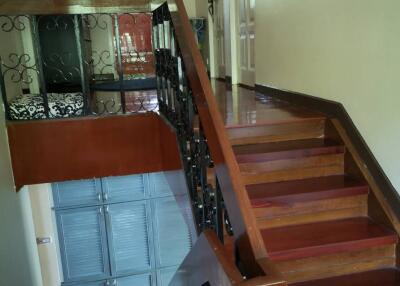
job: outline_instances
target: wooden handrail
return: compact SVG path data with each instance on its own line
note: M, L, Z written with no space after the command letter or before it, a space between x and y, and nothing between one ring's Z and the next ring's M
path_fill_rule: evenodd
M169 0L168 3L171 8L171 16L177 37L176 37L181 51L187 77L191 88L198 112L216 169L216 173L220 184L223 196L233 228L236 241L244 239L249 242L253 254L255 259L267 258L267 254L261 234L257 228L256 219L251 209L251 205L248 197L246 193L245 186L240 175L240 171L221 116L201 55L198 49L190 23L182 0ZM176 10L172 9L175 5Z
M185 67L186 76L189 82L200 119L215 167L216 172L224 200L234 232L236 246L238 247L241 258L245 263L245 271L250 275L258 278L262 284L248 284L252 285L286 285L280 273L268 259L268 255L251 206L240 171L221 116L200 52L197 46L185 7L182 0L168 0L171 13L171 18L175 31L177 40Z

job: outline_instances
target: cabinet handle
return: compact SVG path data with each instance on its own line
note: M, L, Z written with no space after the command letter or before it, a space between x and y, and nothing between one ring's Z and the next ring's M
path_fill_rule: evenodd
M104 195L104 199L106 202L109 198L108 199L108 194L106 192Z
M112 286L113 284L114 286L117 285L117 280L115 279L114 278Z
M99 193L98 196L98 201L101 202L101 193Z
M105 284L106 286L110 286L110 281L107 280Z
M105 211L108 215L109 211L109 207L108 204L105 208Z
M99 213L102 214L102 207L99 208Z

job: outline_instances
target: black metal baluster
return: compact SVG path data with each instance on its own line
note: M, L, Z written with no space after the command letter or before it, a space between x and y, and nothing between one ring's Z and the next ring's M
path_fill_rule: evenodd
M7 97L5 84L4 77L2 69L3 63L1 56L0 58L0 90L3 101L6 117L9 120L11 120L11 117L9 105Z
M46 118L50 118L50 111L48 101L46 81L44 76L43 61L40 40L39 41L38 18L36 18L40 16L32 16L31 19L32 31L33 45L34 49L35 59L37 65L39 81L39 87L40 93L42 97L44 105L44 109Z
M87 76L87 68L84 61L84 57L87 58L84 55L83 44L84 41L81 33L81 29L84 27L80 24L82 22L78 20L81 19L79 15L74 15L74 27L76 42L77 49L78 53L80 69L81 83L83 98L84 99L83 104L83 114L81 115L86 115L90 113L89 109L90 105L89 84L89 82Z
M190 196L195 214L196 225L199 231L209 228L216 231L220 240L223 241L225 227L229 228L227 232L232 233L227 212L224 206L221 190L217 179L215 188L208 181L207 174L209 168L213 168L213 162L209 152L208 144L203 132L202 126L194 126L197 115L197 109L193 99L193 95L186 77L185 68L177 41L167 4L165 3L155 10L153 16L153 35L157 42L155 47L156 61L157 87L160 112L176 129ZM169 34L169 39L166 34Z
M216 180L215 201L216 201L215 212L216 220L215 225L215 229L218 237L223 244L224 241L224 231L223 212L224 212L223 207L223 200L221 191L219 183L217 176L216 176L215 180Z
M124 115L126 111L125 100L124 78L123 69L122 53L120 40L119 21L119 15L115 13L114 18L114 29L115 41L117 53L118 68L120 87L120 100L123 114L124 112Z

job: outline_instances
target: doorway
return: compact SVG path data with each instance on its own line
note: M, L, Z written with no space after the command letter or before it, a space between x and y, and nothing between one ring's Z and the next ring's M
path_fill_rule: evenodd
M236 5L237 3L238 37L238 54L239 58L238 65L238 77L239 83L250 86L254 86L255 82L255 0L237 0Z

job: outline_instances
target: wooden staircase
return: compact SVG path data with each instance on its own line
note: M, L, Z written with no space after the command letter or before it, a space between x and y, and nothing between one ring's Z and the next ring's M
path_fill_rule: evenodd
M330 119L319 113L315 113L279 102L275 104L269 99L261 113L263 117L254 123L230 124L228 119L226 127L256 220L270 259L280 271L289 285L303 286L332 285L400 285L400 273L396 268L396 247L398 236L391 227L377 222L374 217L369 217L369 202L372 196L369 186L356 168L353 160L347 150L346 145L332 126Z
M272 286L295 285L299 286L316 285L368 285L390 286L399 285L397 245L400 231L400 216L395 213L393 204L388 203L389 194L382 189L366 166L357 149L338 120L321 113L308 110L269 96L260 95L251 90L240 88L236 95L220 82L211 83L199 52L182 0L169 0L176 11L163 18L167 5L159 10L156 31L164 32L165 21L170 21L174 29L176 41L184 67L185 82L190 89L189 100L196 108L198 120L183 121L185 129L195 129L197 125L206 140L198 140L198 144L205 144L214 164L214 171L234 235L231 240L234 247L223 246L215 232L209 230L203 231L198 242L183 262L171 285L215 285ZM187 103L173 105L181 99L181 94L160 83L159 88L167 91L167 95L173 99L166 102L164 115L173 122L177 118L188 119ZM174 66L175 62L165 62L170 56L161 44L158 60L159 74L172 82L181 77L179 70L172 76L173 69L163 69L163 65ZM221 236L222 222L227 221L218 215L216 231ZM231 258L234 253L226 254L228 250L234 248L236 263ZM191 142L183 142L182 146L187 149ZM205 191L195 186L194 191Z

